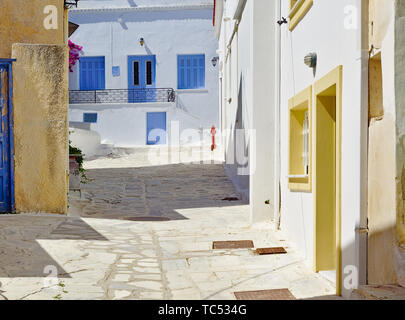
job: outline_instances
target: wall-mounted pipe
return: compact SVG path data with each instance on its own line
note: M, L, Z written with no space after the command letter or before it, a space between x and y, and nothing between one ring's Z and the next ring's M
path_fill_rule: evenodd
M280 151L281 147L280 134L280 123L281 119L280 115L281 105L281 29L284 24L279 24L279 28L276 28L276 32L275 36L276 40L276 53L275 58L276 70L275 75L276 79L275 112L275 159L274 170L275 174L274 191L274 200L275 204L274 209L275 222L277 229L280 229L281 219L281 191L280 193L281 185L280 177L281 173L281 160ZM275 3L276 9L276 13L278 16L278 21L282 20L281 0L277 0Z

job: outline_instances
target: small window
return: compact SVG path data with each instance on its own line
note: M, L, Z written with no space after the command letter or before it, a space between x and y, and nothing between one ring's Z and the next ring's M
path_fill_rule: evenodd
M289 28L291 32L298 24L303 18L312 6L313 4L313 0L289 0L290 2L290 10L289 17L290 19Z
M196 89L205 88L205 54L199 55L178 55L178 89Z
M139 61L134 61L133 64L133 69L134 83L132 83L136 86L138 86L140 84L139 73Z
M152 81L152 61L146 61L146 83L147 85L151 85L153 84Z
M289 185L289 189L293 191L311 191L311 119L312 91L312 86L308 88L289 100L289 115L290 119L289 134L289 173L288 177Z
M88 123L97 123L98 118L98 114L96 113L84 113L83 116L83 122Z

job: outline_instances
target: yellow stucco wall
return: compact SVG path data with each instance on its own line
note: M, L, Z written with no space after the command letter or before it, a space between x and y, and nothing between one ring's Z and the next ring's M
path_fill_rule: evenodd
M370 95L369 114L370 118L369 135L368 207L369 229L368 276L370 284L387 284L398 283L405 287L405 148L404 138L405 134L404 87L405 81L403 56L405 52L405 43L403 36L405 29L405 0L369 0L370 7L369 14L369 46L373 55L370 61Z
M67 32L66 27L67 13L64 9L64 0L1 0L0 7L0 58L11 58L12 44L17 43L42 44L62 44L67 41L66 36ZM46 30L43 23L47 15L43 12L46 5L53 5L57 7L58 11L58 29Z
M15 156L15 203L17 212L37 212L58 213L62 214L67 212L67 172L68 136L68 51L66 46L14 44L12 50L12 57L18 60L14 64L13 80L14 84L14 130Z
M368 276L369 284L377 285L382 284L391 284L396 283L394 252L396 241L396 205L395 160L395 121L392 114L388 113L380 120L373 119L370 124L369 133L369 154L368 177L368 203L369 237L368 244L369 248L368 259Z

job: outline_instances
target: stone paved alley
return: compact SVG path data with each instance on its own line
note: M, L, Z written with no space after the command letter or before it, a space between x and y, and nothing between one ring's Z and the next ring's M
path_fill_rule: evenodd
M223 201L224 198L236 196L233 186L226 176L222 164L167 164L151 165L147 158L145 149L134 154L117 157L95 159L85 164L90 181L83 186L82 197L70 196L70 216L34 215L0 215L0 299L235 299L233 292L237 291L288 288L299 299L320 297L333 299L334 288L332 284L311 271L280 231L275 231L271 223L249 227L248 205L241 201ZM229 250L212 250L212 242L222 240L253 240L256 247L285 246L289 254L272 256L258 256L251 249ZM131 221L125 219L146 216L160 221Z

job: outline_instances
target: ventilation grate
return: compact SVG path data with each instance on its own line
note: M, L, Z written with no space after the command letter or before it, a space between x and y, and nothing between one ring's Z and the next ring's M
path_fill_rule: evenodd
M263 290L255 291L235 292L234 294L237 300L296 300L295 296L287 289L276 289L274 290Z
M260 248L256 249L256 253L260 255L270 255L281 254L285 254L288 252L282 247L274 247L270 248Z
M252 240L244 240L240 241L217 241L213 242L213 249L249 249L254 248L254 244Z

